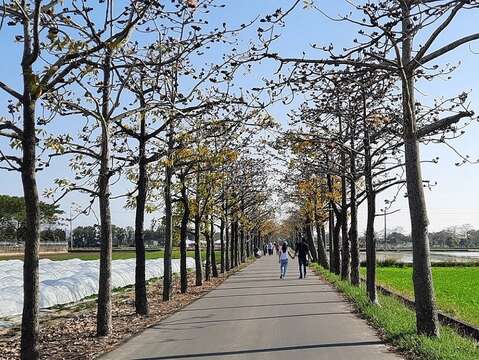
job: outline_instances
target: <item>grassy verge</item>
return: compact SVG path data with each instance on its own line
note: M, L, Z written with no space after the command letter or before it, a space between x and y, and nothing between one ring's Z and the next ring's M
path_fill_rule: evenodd
M479 350L477 343L461 336L451 328L446 326L441 326L441 336L437 338L431 338L424 336L420 336L415 333L415 313L396 298L379 294L379 306L370 305L364 287L355 287L342 280L337 276L315 264L315 270L327 280L340 290L348 299L352 301L356 308L368 321L374 327L382 334L385 340L395 346L407 359L422 360L479 360Z
M434 285L437 303L439 309L457 318L465 321L473 325L479 326L479 266L474 267L472 266L462 267L458 266L450 267L439 267L433 266L432 272L433 272ZM383 285L414 300L412 280L412 267L377 267L377 280L378 284ZM361 269L363 275L365 275L365 269Z

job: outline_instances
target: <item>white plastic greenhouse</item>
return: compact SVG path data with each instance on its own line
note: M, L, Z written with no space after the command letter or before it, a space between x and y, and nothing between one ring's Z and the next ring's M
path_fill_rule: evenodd
M48 308L56 305L72 303L98 293L99 260L85 261L78 259L74 259L62 261L54 261L43 258L40 262L40 308ZM23 281L22 276L23 262L19 260L11 260L7 261L0 261L0 318L20 314L23 306ZM119 288L134 284L135 280L135 258L125 260L113 260L112 265L112 288ZM146 260L146 280L163 276L163 259ZM180 260L175 258L172 262L173 273L180 273ZM194 268L194 258L187 258L187 268Z

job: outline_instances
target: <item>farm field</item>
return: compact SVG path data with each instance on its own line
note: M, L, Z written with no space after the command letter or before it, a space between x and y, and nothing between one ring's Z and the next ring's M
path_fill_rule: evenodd
M67 253L63 253L45 254L40 256L41 259L49 259L55 261L60 261L72 259L89 260L99 260L99 252L95 251L72 251ZM112 260L118 260L135 258L135 250L126 250L124 251L113 251L112 256ZM164 256L164 250L158 250L156 251L146 251L146 259L151 260L165 257ZM17 259L22 260L22 256L13 255L15 256L4 255L6 256L0 256L0 260L10 260ZM179 258L180 256L179 249L175 248L172 253L172 258ZM187 251L187 257L194 257L194 251ZM220 254L217 250L216 255L217 260L219 262ZM203 249L202 254L202 258L205 258L206 253Z
M460 266L454 266L452 267L433 267L433 278L437 304L440 310L473 325L479 326L479 266L464 267ZM377 280L378 284L383 285L391 289L401 293L413 300L412 267L392 267L377 267ZM363 267L360 272L365 276L365 270Z

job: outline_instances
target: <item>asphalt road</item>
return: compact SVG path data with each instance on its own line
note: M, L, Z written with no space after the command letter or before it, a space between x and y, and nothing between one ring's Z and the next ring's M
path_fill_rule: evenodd
M365 321L353 314L350 306L337 292L334 288L312 275L304 279L298 279L297 262L290 260L288 272L285 280L279 280L279 265L276 255L260 259L231 277L219 287L179 312L130 340L101 358L114 360L129 359L190 359L307 360L333 359L338 360L390 360L401 359L387 348Z

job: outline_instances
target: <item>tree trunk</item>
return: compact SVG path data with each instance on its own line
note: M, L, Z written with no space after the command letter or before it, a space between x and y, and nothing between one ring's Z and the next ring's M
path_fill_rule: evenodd
M224 273L226 269L225 262L225 238L224 240L225 234L225 222L223 216L221 216L220 223L220 269L221 273Z
M212 272L212 276L216 278L218 277L218 272L216 260L215 246L214 235L214 223L213 216L211 216L210 224L210 228L211 248L211 260Z
M138 187L136 201L135 232L135 252L136 256L135 279L135 309L137 314L142 315L148 315L149 310L147 296L145 274L145 255L144 232L144 218L147 194L147 167L145 149L145 123L144 114L141 114L141 130L139 145L139 156L138 179L137 185Z
M194 220L194 224L195 246L195 259L196 273L195 271L196 277L196 286L201 286L202 284L202 266L200 240L200 219L198 214L195 214Z
M335 229L336 229L335 223L335 219L334 204L333 200L330 200L329 205L329 253L330 271L338 274L338 268L339 264L337 262L337 256L340 254L337 250L338 241ZM331 195L334 191L332 175L327 174L327 180L328 190Z
M366 257L367 273L366 286L369 299L374 304L378 304L376 285L376 242L374 232L375 210L375 195L372 177L372 172L370 138L369 127L366 116L366 98L363 89L363 118L364 136L363 140L364 148L364 172L367 201L367 215L366 238Z
M341 269L341 279L349 281L350 279L350 248L348 236L347 206L347 184L346 177L344 173L346 170L346 155L344 150L341 150L340 159L341 163L341 167L343 170L343 175L341 177L341 216L339 220L341 221L341 236L342 244ZM343 117L339 116L339 129L341 142L344 144L343 123L342 118ZM340 108L338 104L338 111Z
M231 233L230 256L230 260L231 268L234 268L235 266L235 244L234 221L231 221L230 227L231 229Z
M334 252L334 227L335 229L334 220L334 212L331 208L328 212L329 212L329 220L328 218L329 232L328 236L329 238L329 258L330 266L329 268L331 272L335 272L334 271L336 267L335 266L334 259L335 261ZM330 206L332 206L331 204L330 202Z
M371 303L376 304L378 303L376 285L376 241L374 233L375 207L375 195L376 194L372 193L368 195L367 201L368 207L367 221L366 234L366 255L367 277L366 281L367 285L367 292Z
M306 219L304 226L306 240L310 249L310 253L313 262L318 262L318 258L316 248L314 244L314 243L311 220L308 215Z
M225 270L228 271L230 270L230 254L229 256L230 248L230 235L228 211L228 203L226 200L225 205L225 217L224 221L225 227L225 248L224 252L225 262Z
M239 224L239 222L237 218L235 221L234 231L235 229L235 267L239 266L241 262L240 243Z
M341 216L343 216L339 213L338 215L335 210L336 218L335 225L333 231L333 243L334 255L333 253L335 269L334 270L335 274L340 275L341 267L340 241L341 221Z
M165 235L164 258L163 292L162 297L163 301L170 301L172 290L172 247L173 233L172 216L173 218L172 209L172 202L171 189L173 172L172 163L172 155L174 143L173 134L173 122L170 122L168 137L168 161L165 168L165 182L164 189L165 211Z
M195 246L195 257L196 273L195 271L196 279L196 286L202 286L202 270L201 247L200 237L201 231L201 222L200 213L201 209L200 190L200 170L198 167L196 174L196 209L194 219L194 224Z
M324 224L321 224L321 228L320 228L322 236L323 242L323 246L325 250L325 254L326 252L327 245L326 238L326 234L324 226Z
M358 222L357 215L356 192L356 185L351 183L351 224L349 233L351 248L351 282L353 285L360 286L360 257L358 237Z
M322 232L321 227L323 226L321 225L317 214L315 211L315 223L317 236L318 256L318 261L321 266L327 269L329 268L329 266L325 247L324 246L323 236L324 228Z
M188 225L190 214L188 196L187 189L184 176L180 176L181 188L181 199L183 206L183 213L180 228L180 283L181 293L186 293L188 286L187 259L187 246L186 241L187 239Z
M245 235L243 227L243 225L241 225L240 234L240 263L244 263L246 258L245 255L245 246L246 248L245 239Z
M436 308L430 260L430 248L428 234L428 225L427 210L424 195L420 160L419 145L417 139L416 117L415 112L416 108L414 92L414 70L408 66L403 72L402 85L402 107L404 119L404 137L405 149L406 181L411 223L411 237L413 245L413 280L414 286L417 333L432 336L439 336L438 316ZM402 64L410 64L412 57L412 36L411 31L412 25L409 3L401 3L403 12L402 29L403 34L407 34L403 40L402 59Z
M109 110L111 74L111 59L110 54L106 54L103 66L103 73L102 112L103 121L101 125L101 145L100 172L98 181L99 189L100 223L100 231L101 235L100 252L99 287L97 313L97 336L106 336L110 334L112 330L111 305L111 272L112 250L112 235L111 222L109 181L110 177L110 145Z
M36 128L35 101L31 94L31 87L32 67L22 63L24 86L24 90L22 103L23 107L23 116L22 161L21 173L24 196L26 217L24 235L23 293L24 299L22 316L21 337L21 359L26 360L37 360L40 356L38 347L39 327L38 315L39 309L39 278L38 267L39 263L40 223L38 191L36 181Z
M207 225L204 233L206 242L206 251L205 272L205 281L210 281L211 267L211 242L210 233Z
M342 175L341 180L342 193L341 214L342 253L341 260L341 278L349 282L351 273L350 262L351 261L350 246L348 235L348 222L347 189L347 184L346 177ZM344 161L343 169L345 165L345 159ZM345 155L342 155L343 160Z
M350 171L351 175L350 186L350 203L351 221L349 234L351 249L351 283L356 286L360 286L360 259L358 239L358 227L357 210L356 187L356 157L354 149L355 147L355 126L351 125L351 138L350 145L351 149L350 158Z

